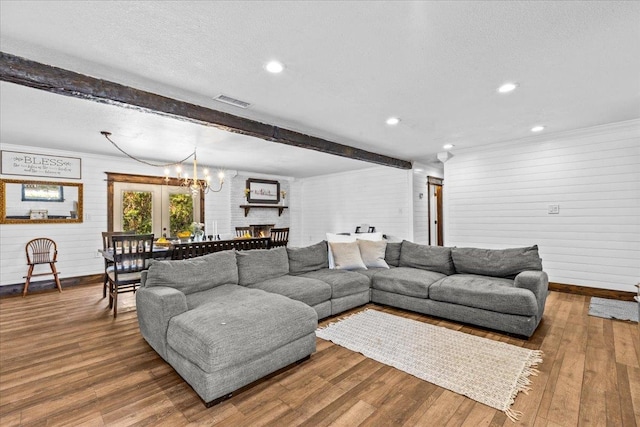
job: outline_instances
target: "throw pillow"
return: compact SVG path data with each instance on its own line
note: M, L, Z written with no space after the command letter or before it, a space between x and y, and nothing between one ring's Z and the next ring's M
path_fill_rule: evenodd
M358 239L357 241L361 256L364 263L367 268L389 268L388 264L385 261L385 257L387 242L385 241L376 241L362 240Z
M350 270L367 269L361 257L360 251L357 242L348 242L344 243L334 242L330 242L329 245L332 250L336 269Z
M237 251L238 282L240 285L247 286L258 282L283 276L289 273L289 264L286 247L278 247L273 249L258 249L242 251Z
M412 267L437 272L448 275L456 273L451 254L451 248L445 247L422 245L404 240L402 243L400 254L399 266L404 267Z
M177 289L185 294L189 294L209 289L225 284L238 284L238 268L236 264L236 250L232 250L214 253L199 257L183 260L152 260L148 269L145 286L149 287L156 286L165 286Z
M332 249L330 243L335 242L356 242L356 238L354 236L329 233L326 234L328 244L328 264L330 269L335 269L335 264Z
M387 242L385 257L386 263L391 266L397 267L399 266L401 249L402 243L400 242Z
M504 249L500 250L492 249L470 248L452 248L452 256L456 271L463 274L474 274L506 278L513 278L522 271L531 270L538 271L542 271L542 264L538 252L538 247L535 245L530 247Z
M323 241L307 247L297 248L291 248L287 247L287 251L289 260L289 273L294 275L322 269L328 268L328 250L326 241Z

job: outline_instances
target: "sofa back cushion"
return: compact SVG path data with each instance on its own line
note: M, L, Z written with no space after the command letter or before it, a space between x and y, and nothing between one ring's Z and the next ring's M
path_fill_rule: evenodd
M447 247L433 246L423 245L414 243L404 240L401 245L399 264L400 267L412 267L437 272L448 275L455 274L455 270L451 254L451 248Z
M183 260L152 260L146 275L145 287L162 286L172 287L179 290L185 294L189 294L202 291L226 284L238 284L238 271L236 263L236 250L230 250L209 254L204 256Z
M238 272L238 282L240 285L247 286L266 280L283 276L289 273L289 263L286 247L278 247L273 249L258 249L254 250L238 251L236 256Z
M399 265L402 242L388 242L386 247L385 258L386 263L390 266L398 267Z
M323 241L307 247L295 248L286 248L289 260L289 273L295 275L301 274L327 268L329 267L328 258L328 250L326 241Z
M529 247L505 249L500 250L492 249L470 248L452 248L452 256L457 273L482 275L494 277L513 278L519 273L526 270L533 270L542 271L542 264L538 252L538 247L536 245Z

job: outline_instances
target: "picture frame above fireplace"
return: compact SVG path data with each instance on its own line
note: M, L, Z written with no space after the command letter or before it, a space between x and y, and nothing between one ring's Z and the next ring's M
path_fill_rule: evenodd
M246 180L246 189L248 190L247 203L270 204L278 204L280 200L280 182L273 180L269 180L250 178Z

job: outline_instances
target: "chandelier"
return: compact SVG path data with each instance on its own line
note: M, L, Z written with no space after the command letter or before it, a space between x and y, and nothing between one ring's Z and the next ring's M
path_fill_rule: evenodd
M197 154L195 149L192 155L193 155L193 177L189 178L188 172L183 172L182 162L175 164L178 177L181 186L189 188L194 196L197 196L201 191L205 194L210 191L215 192L221 191L224 180L224 171L219 171L217 175L219 181L219 185L218 189L213 189L211 186L211 177L207 168L203 169L204 179L198 179ZM170 178L169 176L170 172L170 168L165 168L165 182L168 182Z
M203 179L198 179L198 174L197 155L196 150L183 159L175 162L160 164L145 161L127 153L110 138L111 133L107 131L101 131L100 133L117 149L132 160L151 166L158 167L164 167L164 180L167 185L170 179L170 171L169 167L175 166L180 186L184 187L189 189L195 198L201 191L204 195L209 192L220 192L224 183L224 173L221 169L217 175L219 186L215 190L211 185L211 177L207 168L203 169ZM193 176L190 178L188 173L183 171L183 164L193 156Z

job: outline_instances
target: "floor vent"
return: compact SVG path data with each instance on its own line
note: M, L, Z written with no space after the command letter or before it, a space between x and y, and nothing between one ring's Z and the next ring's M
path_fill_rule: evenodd
M224 95L220 95L214 98L214 100L218 101L244 109L248 107L252 104Z

